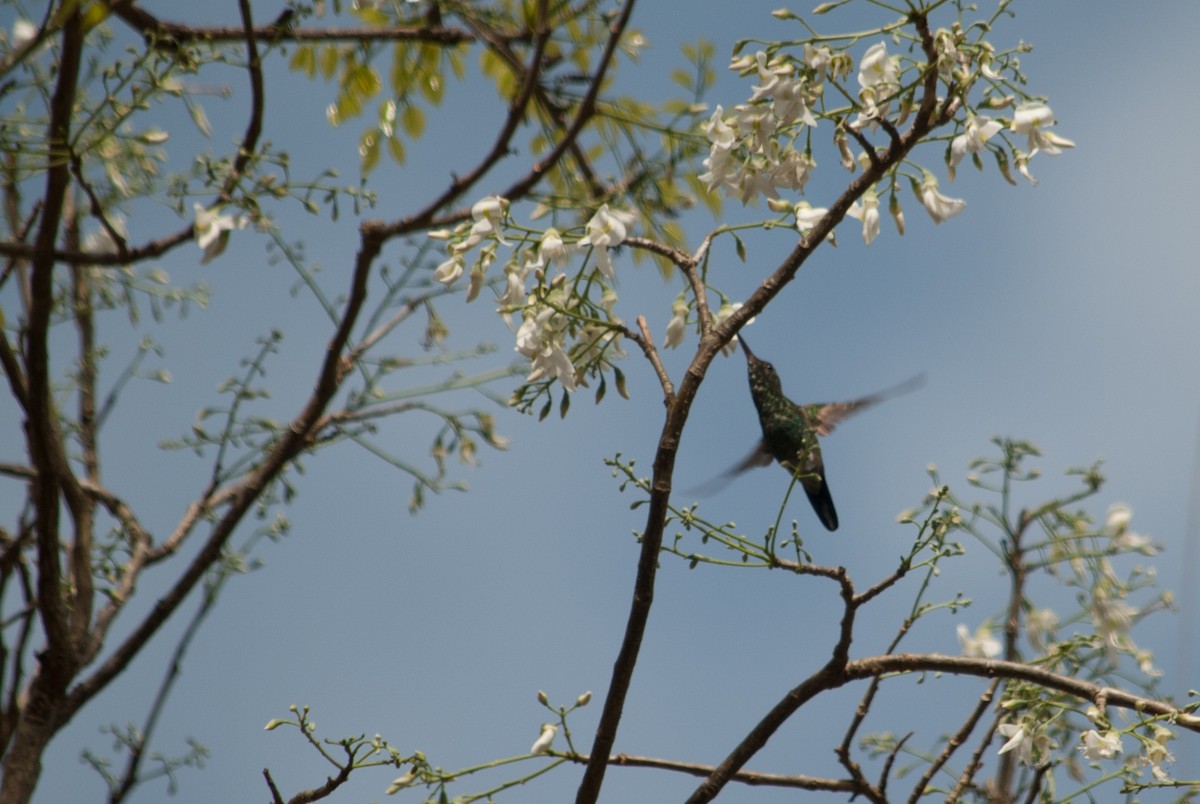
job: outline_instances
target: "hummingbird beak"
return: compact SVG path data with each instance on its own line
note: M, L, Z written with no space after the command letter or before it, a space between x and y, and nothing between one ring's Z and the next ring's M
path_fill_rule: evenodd
M742 349L747 357L748 361L754 361L756 358L745 339L740 333L738 339Z

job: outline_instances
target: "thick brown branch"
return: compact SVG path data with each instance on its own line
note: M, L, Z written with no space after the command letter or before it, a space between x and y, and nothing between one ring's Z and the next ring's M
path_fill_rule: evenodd
M327 41L376 42L412 41L451 45L477 41L476 34L461 28L421 25L369 28L312 27L308 28L281 26L274 23L253 27L252 32L256 38L275 41ZM247 29L240 26L195 26L161 20L129 0L117 0L108 4L112 13L145 36L159 41L180 43L193 41L216 42L244 41ZM527 41L529 37L527 32L496 32L497 36L509 41Z
M41 755L61 716L61 696L78 666L70 631L70 607L63 593L64 578L60 561L60 492L71 504L77 491L60 438L52 389L49 350L49 328L53 303L54 246L57 241L70 181L68 147L82 53L83 28L78 9L64 20L57 80L50 104L50 119L47 132L48 158L43 210L32 257L31 286L24 355L28 390L25 427L31 465L35 473L31 495L35 516L37 564L36 600L47 645L30 683L5 762L5 771L0 787L0 801L28 801L41 771Z

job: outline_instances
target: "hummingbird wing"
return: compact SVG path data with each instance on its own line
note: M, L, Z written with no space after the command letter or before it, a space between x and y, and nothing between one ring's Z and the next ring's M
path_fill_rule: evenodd
M889 389L854 400L841 402L812 404L804 407L809 426L821 437L829 435L840 422L852 415L887 399L916 389L924 384L926 376L922 373L913 377L906 381Z
M708 496L717 492L723 488L737 475L749 469L771 464L774 460L773 456L766 450L764 442L760 441L752 451L741 461L720 475L696 487L689 489L686 493L701 496Z

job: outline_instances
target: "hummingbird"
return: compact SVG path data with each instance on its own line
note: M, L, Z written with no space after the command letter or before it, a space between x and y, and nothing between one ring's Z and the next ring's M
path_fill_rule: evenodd
M769 465L773 461L777 461L798 479L818 517L826 529L832 532L838 528L838 517L828 486L818 437L828 436L842 420L889 397L912 390L924 382L924 375L918 375L893 388L851 401L800 405L793 402L783 393L780 378L772 364L755 356L743 336L738 338L747 360L749 384L753 400L758 412L762 435L761 441L745 459L716 480L721 482L750 468Z

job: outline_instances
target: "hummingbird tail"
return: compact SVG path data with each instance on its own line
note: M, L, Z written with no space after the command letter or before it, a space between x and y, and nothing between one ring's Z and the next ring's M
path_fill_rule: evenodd
M812 507L826 529L832 532L837 530L839 524L835 507L827 485L822 477L819 482L804 484L804 489Z

